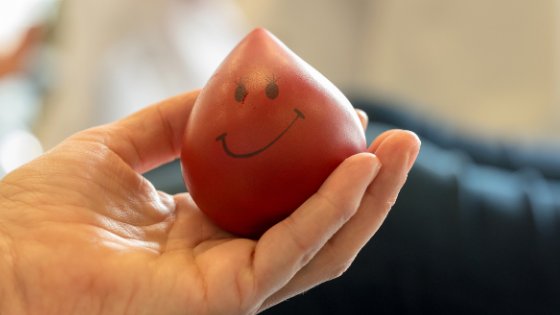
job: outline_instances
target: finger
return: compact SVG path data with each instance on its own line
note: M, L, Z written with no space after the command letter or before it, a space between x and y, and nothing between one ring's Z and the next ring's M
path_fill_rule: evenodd
M106 146L135 170L142 173L174 159L179 156L183 132L187 123L191 110L199 91L192 91L166 100L146 108L123 119L110 124L90 129L80 133L70 139L77 140L86 140L99 142Z
M369 147L368 151L371 152L376 152L379 147L382 143L384 143L387 138L391 137L396 134L398 134L409 133L411 137L410 139L413 143L417 142L419 147L420 143L420 140L416 134L412 132L407 130L397 129L393 129L385 131L375 138L372 143Z
M360 109L355 109L356 112L360 120L362 126L365 131L367 128L369 119L367 113L364 111Z
M337 235L332 240L332 244L341 243L344 247L354 251L360 250L379 228L381 224L396 201L399 193L407 178L408 174L418 155L421 143L418 137L412 132L401 130L397 130L388 134L375 150L375 153L386 167L382 170L368 188L363 198L359 211Z
M378 151L381 145L385 143L387 139L393 138L395 139L389 140L393 142L398 141L401 143L400 146L408 146L411 151L409 152L410 156L408 163L406 167L410 170L415 162L420 150L421 142L420 138L412 131L397 129L392 129L384 132L375 139L368 149L368 151L374 153Z
M317 193L310 198L297 210L289 217L273 227L262 236L256 247L253 264L255 277L258 290L268 296L273 292L284 286L317 252L327 241L356 211L359 206L362 196L380 168L380 163L374 155L367 153L361 153L346 159L327 179Z
M347 269L360 250L379 228L386 217L405 181L410 168L418 153L420 142L414 134L399 130L395 130L385 134L377 143L375 153L383 165L382 169L369 187L362 200L358 211L333 237L310 262L294 277L290 283L269 298L263 305L262 311L290 297L312 288L322 282L337 277Z

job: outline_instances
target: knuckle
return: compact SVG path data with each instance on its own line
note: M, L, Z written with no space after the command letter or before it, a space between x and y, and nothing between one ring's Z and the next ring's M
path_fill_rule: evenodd
M329 274L329 279L332 280L338 278L344 274L350 267L352 263L351 259L350 261L343 261L338 263L334 265Z
M335 239L331 239L326 245L323 250L325 250L325 254L328 255L327 261L329 261L330 265L329 269L327 276L330 281L337 278L344 274L350 267L353 262L355 257L355 253L353 254L341 255L337 249L339 244L335 244Z
M325 213L331 213L335 214L339 216L339 220L338 225L342 225L343 223L348 221L352 216L354 214L354 210L355 206L353 205L338 202L332 198L328 195L320 191L317 192L317 196L321 202L321 206L324 210Z
M300 230L296 221L290 216L286 220L282 221L284 225L289 233L291 242L292 242L295 249L301 256L299 264L301 267L307 264L313 257L315 253L313 249L313 245L307 239L301 235Z

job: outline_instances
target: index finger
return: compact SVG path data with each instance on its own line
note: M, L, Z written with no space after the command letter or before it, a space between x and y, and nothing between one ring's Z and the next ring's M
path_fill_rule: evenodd
M180 152L182 136L199 90L189 92L173 97L150 106L116 122L87 130L80 135L101 142L118 155L121 159L135 170L141 173L149 170L178 157Z

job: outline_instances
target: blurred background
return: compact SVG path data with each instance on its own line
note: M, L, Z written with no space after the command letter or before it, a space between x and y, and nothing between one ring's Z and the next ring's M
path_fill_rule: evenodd
M242 37L257 25L266 27L343 90L355 105L367 111L372 121L368 134L369 141L387 128L403 128L415 130L423 140L422 153L399 200L386 224L346 276L275 309L279 313L362 314L375 306L380 313L559 313L557 294L560 290L560 210L560 128L559 1L495 0L437 0L411 1L373 0L272 0L268 1L246 0L97 0L0 0L0 177L79 130L117 119L159 100L203 85L221 61ZM172 192L184 190L177 165L165 166L146 175L159 188Z
M250 29L256 26L264 26L273 32L298 54L328 77L350 97L369 98L373 97L400 100L393 105L465 134L502 139L519 144L556 143L560 137L558 80L558 1L497 0L493 1L426 0L421 2L378 0L327 1L309 0L304 2L240 0L233 1L149 0L139 5L131 0L89 2L81 0L2 0L0 7L0 59L2 135L24 126L38 138L44 150L50 148L73 132L118 118L148 104L186 90L201 87L221 60ZM3 145L14 146L12 134Z

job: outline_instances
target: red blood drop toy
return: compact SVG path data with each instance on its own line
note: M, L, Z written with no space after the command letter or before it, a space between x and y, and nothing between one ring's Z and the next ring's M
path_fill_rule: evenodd
M217 225L227 231L242 236L257 238L270 227L288 216L316 191L333 170L347 157L366 150L365 136L358 117L347 98L327 79L295 54L266 29L258 28L246 36L224 60L202 90L193 107L184 135L181 157L183 176L188 189L199 208Z

